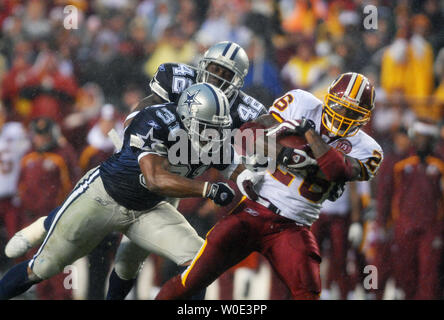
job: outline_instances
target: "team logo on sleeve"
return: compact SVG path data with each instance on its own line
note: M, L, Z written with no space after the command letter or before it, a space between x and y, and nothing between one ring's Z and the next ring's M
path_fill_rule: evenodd
M147 123L149 126L155 129L159 129L161 128L159 124L155 121L153 120L149 120Z
M333 145L336 149L340 151L344 154L346 154L350 153L352 149L352 145L350 141L346 139L339 139L341 140L337 140Z

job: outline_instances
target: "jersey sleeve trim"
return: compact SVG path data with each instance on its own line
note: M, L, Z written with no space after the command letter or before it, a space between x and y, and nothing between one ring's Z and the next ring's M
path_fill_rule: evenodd
M156 78L153 78L150 83L150 86L153 92L163 99L168 102L170 102L169 96L167 91L163 88L161 86L155 79Z
M279 114L273 111L270 111L270 113L277 121L281 123L285 121Z
M156 152L143 152L138 156L137 160L138 158L138 162L140 162L140 160L144 157L148 155L153 154L160 156L162 156L162 155Z

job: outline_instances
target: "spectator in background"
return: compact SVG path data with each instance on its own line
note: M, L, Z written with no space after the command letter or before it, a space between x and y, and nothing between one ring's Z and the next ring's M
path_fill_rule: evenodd
M311 36L315 33L315 29L318 19L325 19L327 14L327 6L322 0L314 0L310 1L306 0L300 1L282 1L283 10L281 11L284 15L282 25L284 30L289 33L302 33L306 36Z
M14 56L11 67L7 73L4 76L2 80L2 99L4 102L9 115L16 120L25 120L31 111L31 107L28 101L24 99L20 96L20 91L24 88L27 76L31 68L29 61L30 49L31 49L29 43L23 41L16 44L14 51Z
M423 6L422 13L426 15L430 22L430 28L429 39L434 49L435 54L444 44L444 23L443 25L444 19L442 5L438 0L427 0L422 2Z
M399 127L393 135L393 147L385 152L384 160L380 168L380 172L376 179L376 196L377 212L374 225L370 229L372 234L369 237L369 251L367 255L368 262L376 266L378 270L378 288L376 291L376 299L381 300L383 297L386 284L389 278L393 276L393 265L392 258L394 254L393 237L393 217L392 198L394 183L394 165L408 156L412 152L407 130L403 127Z
M416 15L412 20L412 26L407 22L401 22L406 25L400 26L395 40L385 51L383 55L381 69L381 85L388 95L397 94L404 95L417 117L430 118L432 116L425 100L432 92L433 88L433 51L431 46L425 38L429 24L428 19L423 15Z
M63 134L71 145L77 150L82 150L86 145L86 137L91 127L91 122L99 116L101 106L104 104L104 95L100 86L95 83L87 83L77 90L76 99L72 113L70 114L63 120L62 129Z
M313 85L311 92L319 99L323 101L329 87L332 82L337 78L339 74L343 73L344 69L344 64L342 58L336 55L329 55L328 58L328 66L326 74L318 81Z
M196 38L198 42L208 47L216 43L223 41L231 41L237 43L243 47L247 47L252 33L246 26L244 26L242 21L244 13L241 2L231 1L225 1L211 0L207 18L203 23L196 35Z
M270 61L266 54L264 41L256 36L251 39L250 44L246 51L250 61L248 73L245 79L244 87L245 91L255 97L265 105L271 105L276 97L280 96L283 93L278 70L272 61Z
M22 123L8 120L6 110L0 101L0 193L0 216L2 228L0 230L0 242L4 245L6 239L11 238L20 228L23 224L18 210L17 191L18 180L20 171L20 162L23 156L31 146L25 129ZM8 265L7 262L1 265ZM0 255L3 257L3 251ZM3 266L0 270L3 271Z
M441 299L441 289L439 285L439 272L442 249L442 227L444 195L443 189L444 173L444 161L434 156L433 152L439 133L438 127L432 123L424 121L416 121L409 130L414 152L408 157L395 163L393 167L392 179L389 184L390 188L384 189L386 198L390 201L393 221L395 252L393 256L396 284L402 289L406 299ZM385 226L388 220L380 221L380 225Z
M28 39L35 40L47 38L51 32L51 26L46 16L46 3L42 1L34 0L29 0L26 5L25 14L23 18L23 30L25 35Z
M120 109L121 113L128 115L142 99L143 97L147 95L148 94L144 94L142 89L136 85L131 84L126 87L126 88L123 94L122 101L122 105Z
M60 72L57 57L55 53L51 51L42 51L38 56L34 64L26 75L26 79L20 93L21 97L28 100L31 104L30 114L27 115L30 120L43 116L48 117L60 124L62 123L62 119L72 111L72 106L77 90L77 85L76 81L73 77L64 75Z
M72 147L66 144L62 147L60 132L56 123L52 120L48 118L37 118L31 122L30 127L32 146L32 151L24 156L21 163L20 177L18 184L18 193L20 200L20 211L26 226L40 217L44 216L54 208L60 205L64 198L70 191L74 182L78 180L77 160L72 158L75 157L75 152ZM62 274L49 282L37 285L37 299L71 299L71 290L65 289L63 285L64 275ZM52 196L42 196L48 194Z
M166 62L175 62L190 63L193 59L196 52L196 45L191 41L185 39L184 35L179 26L169 26L165 31L162 38L149 58L145 63L144 68L145 73L149 78L153 77L159 65Z
M84 174L91 169L98 165L112 155L115 149L115 146L108 136L108 132L112 129L115 129L119 136L123 135L123 123L114 106L110 104L105 104L101 109L99 118L93 127L89 131L86 139L88 144L82 152L79 159L79 166L82 174Z
M320 79L327 69L327 62L326 58L317 56L314 49L314 44L312 40L306 39L306 40L299 42L296 53L287 63L283 68L281 72L282 77L286 83L288 89L299 89L308 90Z

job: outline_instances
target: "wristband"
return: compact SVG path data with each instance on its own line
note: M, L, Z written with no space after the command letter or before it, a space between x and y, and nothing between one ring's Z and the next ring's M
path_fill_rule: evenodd
M208 182L205 182L203 189L202 196L202 197L206 198L204 197L207 197L207 192Z

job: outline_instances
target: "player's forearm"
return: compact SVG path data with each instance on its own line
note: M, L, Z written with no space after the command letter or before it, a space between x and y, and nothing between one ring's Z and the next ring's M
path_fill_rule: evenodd
M205 197L207 190L203 190L208 188L208 183L205 183L205 181L201 181L189 179L178 175L165 172L166 173L155 174L145 178L147 183L147 188L151 191L164 196L171 197L179 198L196 197Z
M322 140L321 136L313 130L309 130L305 133L305 137L308 143L309 144L315 158L317 158L321 157L330 150L331 146L330 146Z
M329 181L339 182L356 180L360 177L361 171L361 167L358 160L344 155L339 151L329 145L322 140L321 136L312 129L305 132L305 137L314 155L321 170Z

